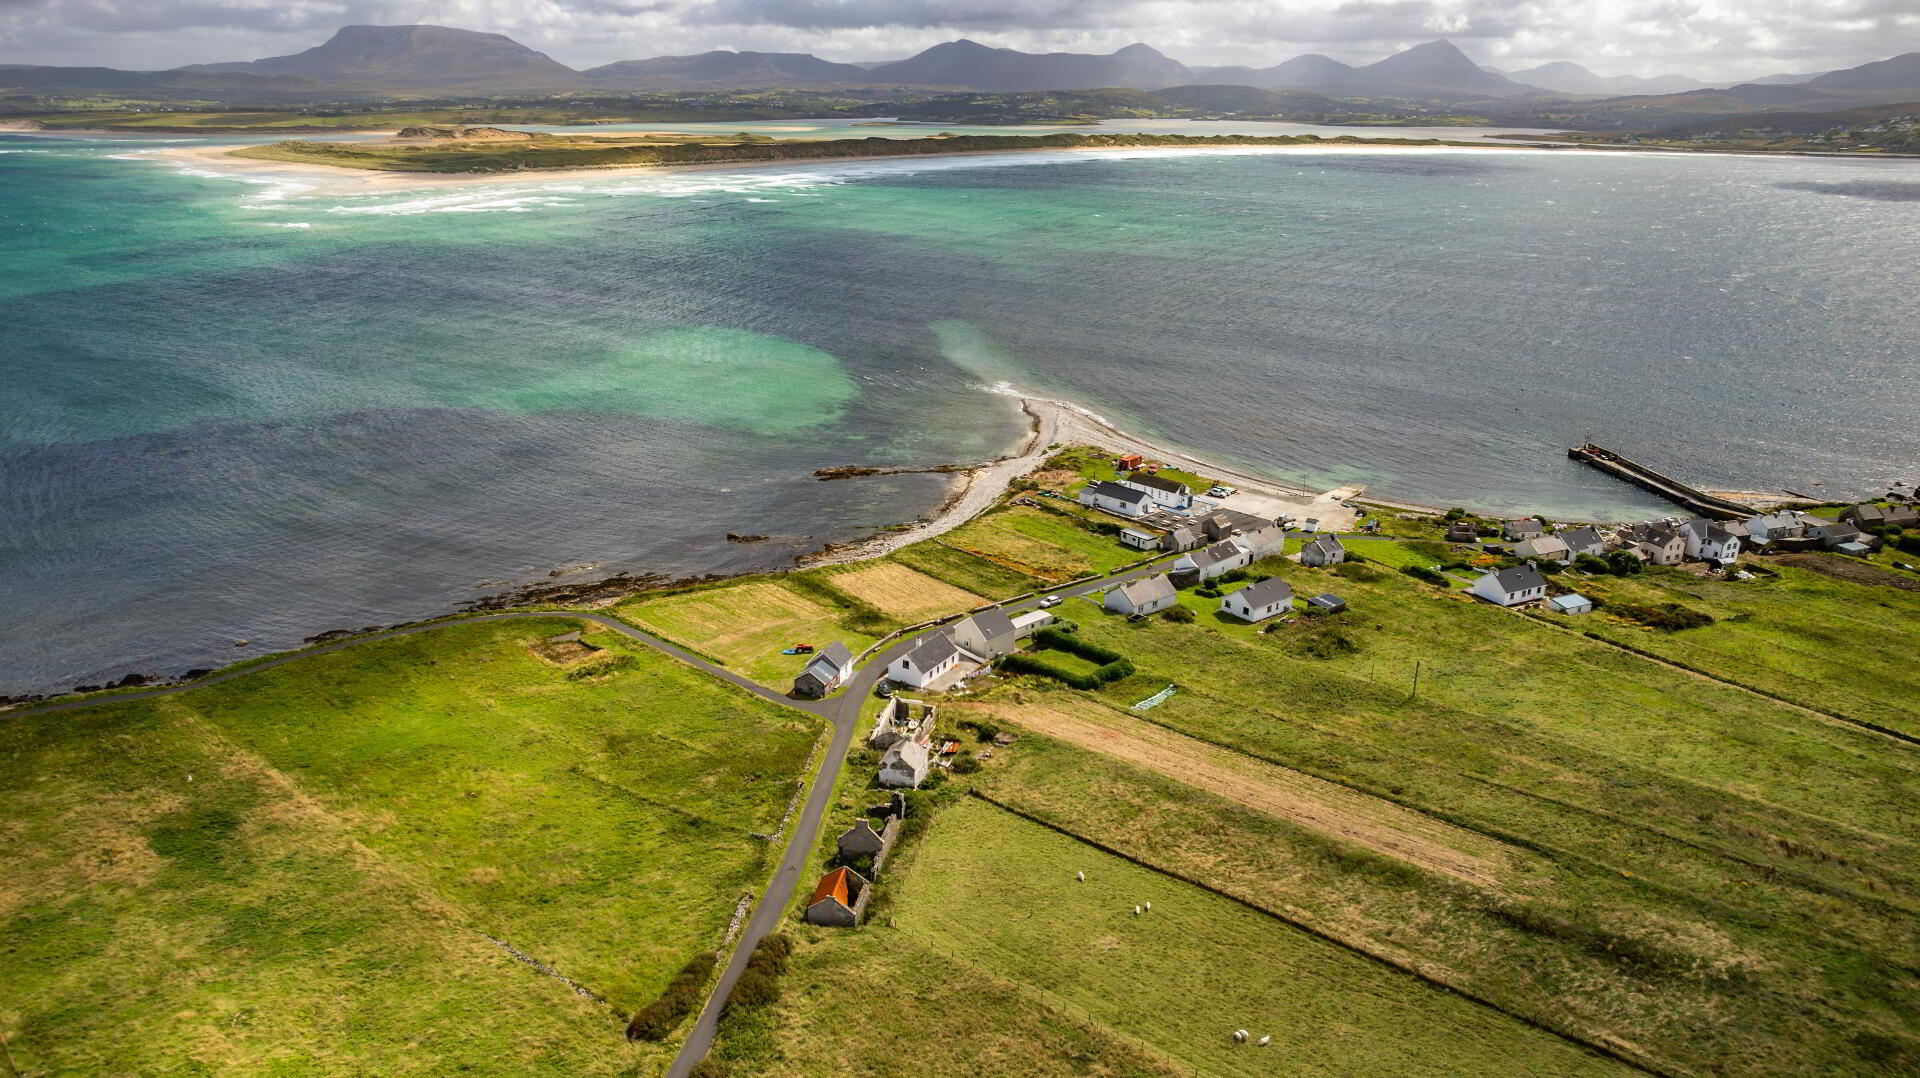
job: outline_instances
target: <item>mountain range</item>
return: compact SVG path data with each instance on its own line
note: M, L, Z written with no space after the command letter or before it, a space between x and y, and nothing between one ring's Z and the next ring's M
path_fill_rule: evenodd
M1006 92L1101 88L1159 89L1193 85L1235 85L1343 96L1532 101L1577 96L1598 105L1616 99L1718 107L1722 96L1733 109L1835 107L1920 99L1920 53L1910 53L1853 68L1814 75L1781 75L1721 88L1679 74L1650 79L1602 76L1567 60L1507 73L1477 64L1446 40L1428 42L1359 67L1313 53L1266 67L1190 67L1138 42L1109 54L1029 53L962 40L938 44L906 59L856 64L831 62L808 54L722 51L622 61L580 72L505 36L442 26L343 26L326 42L293 55L148 72L0 65L0 88L198 89L241 97L250 92L319 93L327 91L492 94L523 92L836 87L895 87Z

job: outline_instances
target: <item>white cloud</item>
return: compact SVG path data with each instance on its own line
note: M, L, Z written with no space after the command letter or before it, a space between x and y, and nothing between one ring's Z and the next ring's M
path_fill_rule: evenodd
M992 44L1035 50L1106 51L1141 39L1190 64L1271 64L1306 51L1361 63L1436 36L1447 36L1481 61L1510 69L1567 58L1606 74L1687 73L1714 79L1846 66L1920 48L1920 3L1915 0L0 0L0 62L82 64L151 68L288 53L317 44L336 26L352 23L432 23L505 33L575 66L720 47L813 51L834 59L880 59L906 55L942 40L966 35Z

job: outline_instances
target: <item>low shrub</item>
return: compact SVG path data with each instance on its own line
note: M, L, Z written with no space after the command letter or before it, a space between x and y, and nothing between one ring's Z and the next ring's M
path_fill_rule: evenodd
M567 680L575 681L588 679L616 672L635 665L635 658L630 654L623 653L602 656L588 661L568 670L565 676Z
M643 1007L632 1016L627 1029L627 1037L632 1040L660 1041L665 1039L691 1014L699 1007L703 997L703 990L717 962L717 957L711 953L701 953L690 960L676 973L660 997Z
M1195 621L1195 615L1193 611L1183 606L1176 605L1166 610L1163 615L1167 620L1177 623L1187 624Z
M964 775L975 773L982 769L983 765L976 757L970 754L962 754L953 761L952 768L954 773Z
M784 933L775 933L763 938L756 946L746 966L729 995L725 1005L726 1010L766 1005L779 1000L779 979L786 971L788 959L792 951L792 939Z
M1442 587L1449 587L1449 581L1444 575L1433 569L1416 565L1409 565L1402 568L1401 572L1416 579Z
M1120 656L1088 673L1069 672L1030 654L1016 653L1000 659L1001 670L1053 678L1081 691L1092 691L1131 675L1135 671L1132 662Z
M1351 558L1347 561L1342 563L1335 567L1334 571L1336 575L1343 579L1361 582L1373 581L1381 576L1380 572L1366 565L1357 563Z
M1674 632L1713 624L1715 619L1710 615L1671 602L1656 606L1644 604L1622 603L1611 604L1608 608L1609 612L1646 626L1669 632Z

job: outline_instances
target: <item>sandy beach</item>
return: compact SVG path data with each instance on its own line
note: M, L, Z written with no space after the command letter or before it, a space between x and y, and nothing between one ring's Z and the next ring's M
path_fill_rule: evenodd
M1222 502L1223 506L1270 517L1283 513L1320 519L1326 529L1350 529L1359 513L1342 504L1357 497L1364 488L1348 486L1324 492L1289 484L1236 467L1173 450L1117 428L1101 416L1070 402L1008 391L1032 422L1027 436L1013 453L980 467L956 474L948 497L934 514L905 528L827 550L802 561L807 566L841 564L879 557L910 544L957 529L993 506L1013 482L1038 470L1057 446L1088 445L1120 454L1135 454L1206 475L1238 488L1238 493ZM1424 512L1442 511L1430 506L1366 499L1366 504Z

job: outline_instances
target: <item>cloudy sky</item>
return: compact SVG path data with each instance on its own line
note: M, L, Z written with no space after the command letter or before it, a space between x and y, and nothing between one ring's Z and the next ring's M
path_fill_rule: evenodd
M811 52L836 60L889 59L959 36L1034 51L1107 51L1140 39L1189 64L1271 64L1304 52L1322 52L1350 62L1367 62L1400 48L1445 35L1481 62L1511 69L1566 58L1606 75L1682 73L1725 79L1848 66L1920 48L1920 0L0 0L0 62L102 65L143 69L286 54L321 42L339 25L429 23L505 33L578 68L621 59L729 48Z

